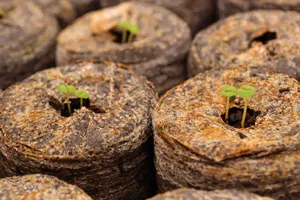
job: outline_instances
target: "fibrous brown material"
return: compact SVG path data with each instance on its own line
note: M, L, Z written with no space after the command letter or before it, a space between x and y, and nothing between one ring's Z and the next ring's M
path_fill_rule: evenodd
M205 190L226 189L245 189L252 192L278 199L298 200L300 196L300 128L300 87L297 81L285 75L273 73L264 68L239 66L226 69L216 69L200 74L169 91L161 98L154 112L153 118L157 179L160 190L165 191L180 187L192 187ZM249 118L257 114L254 125L244 128L236 128L225 123L221 117L225 112L226 99L220 93L222 86L231 85L238 88L244 84L254 86L258 91L249 99L248 110ZM244 101L239 96L231 97L230 112L230 118L243 109ZM241 121L241 117L237 120Z
M190 31L187 24L171 12L161 7L153 5L135 2L127 2L115 7L89 13L80 18L73 24L59 34L58 38L57 57L57 64L62 65L77 60L113 61L128 64L138 74L146 76L153 83L160 94L175 85L181 83L185 78L183 60L190 46ZM114 41L111 31L113 27L117 25L118 21L126 20L136 24L140 27L140 31L132 43L118 43Z
M237 14L220 21L201 32L195 38L190 51L188 68L189 76L193 76L203 71L218 67L224 67L232 65L249 65L266 67L276 72L287 74L292 77L300 80L300 45L299 41L300 37L300 14L295 12L273 11L266 11L260 10Z
M240 12L248 11L250 10L265 9L272 10L270 9L287 10L300 11L300 0L218 0L218 7L219 15L220 17L224 17Z
M6 178L0 179L0 195L1 199L12 200L51 200L49 199L56 200L91 200L93 199L86 194L85 195L84 191L77 187L66 183L52 176L45 175L39 174L32 174L34 175L17 176Z
M78 16L80 16L92 10L96 10L99 6L98 4L98 0L69 0L71 1L73 5L76 10Z
M22 79L39 70L48 67L50 62L54 61L54 53L55 41L58 30L58 26L56 20L45 14L36 5L29 1L15 0L10 1L0 1L0 7L3 11L3 15L0 19L1 36L0 39L0 88L6 88L11 84Z
M71 2L71 0L33 0L36 4L40 6L44 11L56 17L62 24L66 24L70 23L75 19L76 15L76 11L73 6Z
M157 195L149 200L272 200L271 198L265 197L261 197L257 195L244 191L232 190L222 190L208 191L204 191L192 189L182 188L183 189L178 189L173 191L165 192L167 193Z
M163 6L172 11L182 18L182 19L188 23L192 31L192 33L195 33L202 28L213 22L215 18L214 14L216 11L216 4L215 0L171 0L173 1L167 0L137 0L135 1L149 3L158 5ZM124 2L129 0L100 0L100 4L104 7L116 5L119 3Z
M152 189L151 180L153 176L152 171L152 149L150 138L152 134L151 123L152 119L151 115L157 96L151 83L127 70L117 67L112 63L101 64L81 63L59 68L45 70L34 75L24 81L5 90L0 101L0 177L36 173L43 173L56 176L69 183L79 186L95 199L142 199L148 196ZM69 117L63 117L59 111L64 96L57 91L57 87L62 83L74 85L78 89L83 89L89 93L90 106L78 109Z

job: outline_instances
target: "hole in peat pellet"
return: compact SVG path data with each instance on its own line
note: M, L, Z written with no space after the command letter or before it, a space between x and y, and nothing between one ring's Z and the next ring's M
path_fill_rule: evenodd
M275 32L268 31L263 34L259 36L252 39L249 44L249 47L251 47L252 43L256 41L256 42L260 42L264 44L267 44L268 42L277 38L277 33Z
M229 115L228 124L236 128L241 128L241 124L243 112L243 109L234 107L234 108L229 109ZM249 108L248 107L245 122L245 128L255 125L256 117L262 112L258 111L255 111ZM224 122L226 123L225 120L225 114L222 114L221 116Z
M115 44L116 43L122 44L129 43L128 41L130 36L130 32L128 31L126 31L126 35L125 42L121 41L123 40L123 34L122 30L115 28L114 28L110 30L110 34L112 34L115 39L114 40ZM135 38L135 34L134 36L133 34L132 41L129 42L133 42Z
M67 117L71 116L68 109L68 104L62 104L56 99L52 97L50 97L49 104L51 107L60 112L61 116ZM85 107L88 109L89 109L95 113L106 113L106 111L100 107L95 105L91 105L89 99L83 99L83 107ZM75 112L73 111L80 109L80 98L73 98L69 99L71 103L71 114Z

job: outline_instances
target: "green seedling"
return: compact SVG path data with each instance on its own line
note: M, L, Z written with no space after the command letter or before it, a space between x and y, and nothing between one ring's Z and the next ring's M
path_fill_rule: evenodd
M71 111L71 106L70 102L71 103L69 99L70 96L75 93L76 89L74 86L70 85L60 84L57 89L59 89L57 90L65 95L65 99L64 102L67 103L68 109L68 111L70 115L72 114Z
M230 97L235 96L237 93L237 88L236 88L233 86L226 86L222 88L221 95L225 96L227 99L226 104L225 119L226 123L228 123L229 107L230 101Z
M79 97L80 99L80 109L83 105L83 99L88 99L89 98L89 94L85 91L81 89L75 91L75 96Z
M128 38L128 43L133 41L133 36L137 34L140 30L138 26L134 24L132 24L128 22L119 22L117 26L119 28L122 30L122 43L126 43L127 33L128 30L130 34Z
M246 115L247 112L248 100L255 92L257 90L253 87L248 85L242 85L240 90L239 88L237 91L237 94L244 99L244 109L242 118L241 127L244 128Z
M0 9L0 17L1 19L4 15L4 11L1 7Z

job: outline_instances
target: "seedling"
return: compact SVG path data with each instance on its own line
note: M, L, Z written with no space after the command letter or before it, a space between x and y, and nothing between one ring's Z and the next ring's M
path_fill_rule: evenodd
M231 96L235 96L237 93L237 88L236 88L233 86L226 86L222 88L221 94L227 98L226 107L225 116L225 120L227 124L228 122L228 116L229 110L230 98Z
M0 9L0 17L1 19L4 15L4 11L1 7Z
M117 26L119 28L122 30L122 43L126 43L127 36L127 32L128 30L130 34L127 41L128 43L133 41L134 34L135 36L140 30L138 26L134 24L132 24L128 22L119 22Z
M76 89L74 86L70 85L60 84L58 87L58 91L64 94L65 96L64 104L65 103L67 103L68 109L68 111L70 115L72 114L71 111L71 106L70 102L71 103L69 99L70 96L75 93Z
M85 91L81 89L75 91L75 96L79 97L80 99L80 109L83 105L83 99L88 99L89 98L89 94Z
M257 90L253 87L248 85L242 85L240 90L239 88L237 91L237 94L244 99L244 109L242 118L241 127L244 128L246 115L247 112L248 100L255 92Z

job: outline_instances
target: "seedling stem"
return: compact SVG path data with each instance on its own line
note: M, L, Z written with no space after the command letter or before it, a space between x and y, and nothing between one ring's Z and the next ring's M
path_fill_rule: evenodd
M244 128L245 126L245 122L247 110L248 103L248 99L254 94L256 89L254 87L247 85L243 85L242 84L241 89L238 90L237 93L240 97L241 96L244 100L244 108L242 118L241 124L241 128Z
M230 101L230 97L236 95L236 93L237 89L235 87L231 86L226 86L222 88L221 94L227 98L226 105L225 116L225 120L227 124L228 122L229 109Z

